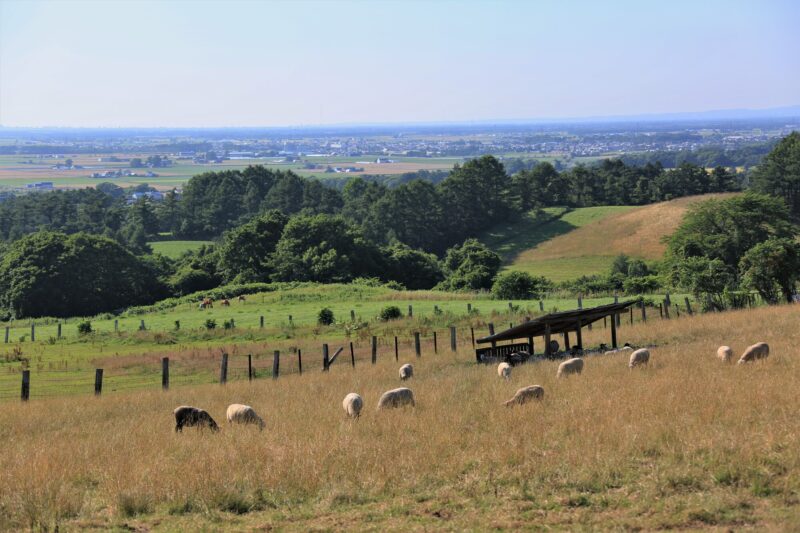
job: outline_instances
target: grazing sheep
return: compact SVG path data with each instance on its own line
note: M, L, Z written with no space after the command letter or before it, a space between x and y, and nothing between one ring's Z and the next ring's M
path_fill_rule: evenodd
M583 359L579 358L573 358L568 360L561 363L558 368L557 375L558 378L571 374L581 374L583 369L584 363Z
M767 343L763 342L759 342L747 348L737 363L741 364L768 357L769 353L769 347Z
M513 398L503 403L507 407L517 404L521 405L533 399L542 399L544 394L544 389L538 385L532 385L534 386L529 386L518 389Z
M389 408L395 408L407 405L415 406L415 402L413 392L407 388L398 388L385 392L380 398L378 404L378 410Z
M497 368L498 375L503 378L507 380L510 378L511 369L511 365L506 362L500 362Z
M642 348L632 352L629 361L629 368L633 368L640 365L646 365L649 363L650 353L646 348Z
M732 349L728 346L720 346L717 350L716 354L718 359L722 361L727 363L731 362L733 357L733 353Z
M400 367L399 372L400 379L404 381L412 377L413 377L413 366L410 364L405 364Z
M200 428L207 427L213 431L218 431L219 427L210 415L204 410L189 406L180 406L174 410L176 422L175 431L181 433L184 426L190 427L195 426Z
M252 407L241 404L232 404L227 408L226 415L228 423L251 424L258 425L260 430L263 430L265 425L262 419L255 411Z
M356 393L348 393L342 403L344 409L348 416L352 418L359 418L361 410L363 406L363 400L361 396Z

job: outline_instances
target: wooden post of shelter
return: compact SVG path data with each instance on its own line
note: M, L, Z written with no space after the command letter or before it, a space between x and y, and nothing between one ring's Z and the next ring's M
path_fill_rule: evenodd
M279 377L280 367L280 351L275 349L273 356L272 379L276 379Z
M545 327L545 336L544 334L545 351L544 353L545 357L549 357L551 354L551 348L550 344L551 340L551 331L550 324L546 322Z
M529 336L528 339L528 346L529 354L532 355L534 354L534 340L533 336Z
M564 346L565 351L569 351L570 347L570 343L569 332L564 330L563 334Z
M377 360L377 336L372 336L371 343L371 362L372 364L376 364Z
M414 332L414 336L415 352L416 356L419 357L421 356L421 352L420 333L418 332Z
M162 357L162 390L169 390L169 357Z
M101 395L102 390L103 372L103 368L98 368L95 372L94 392L95 396Z
M576 323L576 338L577 346L579 350L583 350L581 321L579 318Z
M456 333L456 329L454 326L450 326L450 343L451 351L455 352L457 349Z
M617 326L616 321L612 315L611 320L611 334L612 348L617 348Z
M21 401L28 401L30 394L30 370L27 369L22 371L21 397Z
M489 335L494 335L495 333L494 325L493 323L489 323L488 325L489 331ZM493 341L491 342L492 348L495 348L497 344L496 345L496 341Z
M616 323L616 326L619 327L621 326L621 320L620 313L616 312L612 318ZM614 294L614 304L618 304L618 295Z
M227 380L228 360L228 354L223 352L222 357L220 372L220 384L226 384Z

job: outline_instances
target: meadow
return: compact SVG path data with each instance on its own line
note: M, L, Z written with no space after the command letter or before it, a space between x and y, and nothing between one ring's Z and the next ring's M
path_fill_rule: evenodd
M176 259L181 256L184 252L201 248L204 245L210 245L214 243L211 241L193 240L195 241L175 240L173 241L160 241L148 242L149 247L150 246L154 253L158 253L170 258Z
M477 365L468 343L455 353L446 350L379 358L375 366L359 360L354 368L339 359L327 373L316 368L274 380L238 381L96 397L67 397L5 404L0 413L0 473L0 529L32 528L64 531L100 528L167 531L280 529L293 531L358 529L378 531L524 529L588 530L605 529L678 529L795 530L800 524L800 425L796 405L800 365L796 359L798 306L784 306L636 323L622 328L621 340L653 347L650 367L629 371L625 354L587 357L583 375L556 380L556 362L537 362L514 368L509 383L498 378L494 366ZM380 393L398 386L397 367L406 361L415 364L415 377L406 384L414 390L417 407L379 413L374 410ZM223 426L219 434L189 429L176 435L172 410L183 403L205 407ZM750 365L723 364L714 357L718 344L730 344L738 355L746 345L763 340L771 344L770 358ZM250 404L265 417L266 430L224 425L224 408L235 401ZM544 386L545 400L511 408L500 406L519 387L531 384ZM345 419L340 400L352 390L363 395L366 404L360 420ZM607 341L608 331L598 326L583 336L590 346Z

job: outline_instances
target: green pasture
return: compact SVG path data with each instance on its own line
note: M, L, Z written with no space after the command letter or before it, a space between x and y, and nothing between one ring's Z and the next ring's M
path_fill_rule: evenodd
M499 330L541 314L538 301L513 301L514 309L509 309L509 302L491 299L486 293L459 294L427 291L396 291L384 288L349 285L310 285L292 289L248 295L243 303L231 298L229 308L217 301L212 309L200 310L194 302L140 315L105 316L89 318L94 333L79 336L78 325L83 318L24 320L7 322L9 342L0 347L0 398L18 398L23 358L31 371L32 397L91 392L95 368L105 368L104 393L160 386L160 357L182 357L171 369L171 384L212 383L218 379L221 350L231 353L230 379L245 379L245 353L253 353L259 372L268 372L273 350L278 348L288 355L293 348L300 348L307 354L309 366L315 368L321 363L321 344L329 341L334 349L354 340L359 357L366 357L371 335L379 336L383 355L392 351L391 338L398 336L403 353L411 353L413 333L419 330L427 351L431 350L433 331L438 332L439 349L444 350L449 342L448 329L451 324L459 328L460 343L470 342L469 326L474 327L476 337L488 334L487 323L492 321ZM552 297L542 300L545 312L578 308L575 298ZM397 305L405 318L383 323L375 317L388 305ZM336 323L331 326L318 326L317 313L325 306L334 312ZM610 303L614 298L584 298L583 305L587 307ZM216 329L208 330L205 326L207 320L216 320ZM284 373L293 371L295 362L291 358ZM234 320L234 327L226 330L223 322ZM31 324L35 325L35 341L31 340ZM407 317L409 305L413 306L413 317ZM350 310L355 312L356 320L350 321ZM264 328L260 327L260 316L264 318ZM470 303L474 313L466 312ZM146 329L140 332L142 320ZM61 339L57 334L61 323Z
M187 251L199 249L202 245L210 245L214 243L211 241L206 241L198 240L196 241L156 241L148 243L154 253L158 253L171 258L177 258L185 252Z

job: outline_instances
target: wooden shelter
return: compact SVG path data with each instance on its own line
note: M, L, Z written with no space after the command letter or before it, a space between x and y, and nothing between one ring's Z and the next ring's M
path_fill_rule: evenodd
M582 328L606 317L611 317L611 344L613 348L617 348L617 317L638 300L630 300L625 302L614 303L586 309L582 309L553 313L542 316L506 330L477 339L477 343L482 344L491 343L491 347L481 348L476 349L476 358L478 362L487 362L500 359L516 361L511 358L511 354L525 351L530 357L534 352L534 337L542 336L544 340L544 357L551 357L551 335L563 334L565 342L565 348L569 350L569 333L575 332L577 348L583 350L582 335ZM512 341L511 344L498 346L497 342ZM513 340L526 339L525 343L514 343Z

